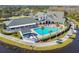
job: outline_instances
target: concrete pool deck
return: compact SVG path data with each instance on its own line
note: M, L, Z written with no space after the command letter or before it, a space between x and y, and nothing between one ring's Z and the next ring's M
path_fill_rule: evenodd
M43 35L43 36L37 33L34 29L37 29L35 28L30 30L32 31L30 32L36 33L38 36L37 35L38 39L46 38L50 37L50 33L46 34ZM63 26L65 27L59 31L55 32L52 32L51 35L54 35L63 31L68 27ZM52 27L48 26L51 28L54 28ZM59 26L58 28L60 29ZM46 27L48 27L47 25ZM40 27L39 26L39 28L40 28Z

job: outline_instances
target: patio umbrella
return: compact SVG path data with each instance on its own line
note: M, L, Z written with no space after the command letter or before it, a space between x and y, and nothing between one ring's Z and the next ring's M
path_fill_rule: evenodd
M27 38L30 38L30 36L31 35L27 34Z
M30 36L27 32L27 34L24 34L24 37L30 38Z

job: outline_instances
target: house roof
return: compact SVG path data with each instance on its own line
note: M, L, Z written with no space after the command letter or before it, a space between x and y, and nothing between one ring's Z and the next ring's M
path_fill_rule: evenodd
M28 28L21 28L22 35L23 34L27 34L25 33L30 32L32 31L28 29L30 28L26 29Z
M48 15L48 19L46 20L51 20L57 22L57 21L60 22L64 22L65 20L64 16L64 12L48 12L47 15Z
M33 23L35 23L35 20L31 17L29 18L22 18L16 19L9 21L5 22L7 26L13 26L26 24Z

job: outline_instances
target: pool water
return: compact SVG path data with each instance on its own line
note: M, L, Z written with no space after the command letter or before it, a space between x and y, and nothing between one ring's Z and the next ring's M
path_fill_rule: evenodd
M44 27L43 31L41 28L35 28L34 31L38 33L40 35L42 35L49 34L51 30L51 33L55 32L59 32L61 29L54 27L53 28L49 27Z

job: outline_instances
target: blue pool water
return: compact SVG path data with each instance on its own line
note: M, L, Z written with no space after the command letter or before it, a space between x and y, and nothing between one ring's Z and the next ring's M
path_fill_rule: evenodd
M48 34L51 32L49 31L54 32L58 32L62 29L57 28L45 27L44 27L43 31L41 28L37 28L33 29L40 35L43 35Z

